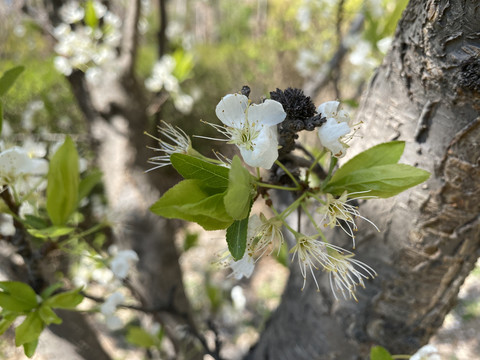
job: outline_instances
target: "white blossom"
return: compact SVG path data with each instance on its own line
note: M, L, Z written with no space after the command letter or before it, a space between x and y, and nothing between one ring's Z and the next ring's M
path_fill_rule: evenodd
M157 92L164 88L169 92L177 93L179 90L179 83L176 77L172 73L176 66L176 62L174 58L170 55L164 55L160 60L156 62L153 68L151 77L145 80L145 85L148 90L153 92Z
M48 171L48 162L43 159L37 159L31 158L25 149L18 147L13 147L0 153L0 182L4 184L11 184L20 178L23 178L30 175L45 175Z
M0 235L5 236L12 236L15 234L16 230L14 224L12 215L8 214L0 214Z
M173 97L174 103L174 105L177 110L184 114L186 114L190 113L193 107L194 101L194 99L191 95L181 93Z
M415 354L410 357L410 360L441 360L440 354L438 353L438 349L434 346L429 344L420 348Z
M238 94L228 94L219 102L216 108L216 114L225 126L211 125L228 138L228 142L237 145L245 162L250 166L270 169L273 164L278 157L278 136L276 126L285 119L286 114L282 106L279 102L268 99L261 104L249 104L249 100L246 96Z
M106 300L100 307L101 312L105 317L107 327L111 330L117 330L123 327L123 323L121 319L113 314L116 312L117 306L121 304L125 299L123 295L119 292L115 292L109 296Z
M330 151L331 151L334 157L343 157L348 146L345 142L346 140L345 136L351 132L349 124L350 119L348 114L343 110L339 110L340 103L337 101L330 101L320 105L317 110L320 114L328 120L318 129L318 133L321 144Z
M358 230L355 220L356 218L360 218L366 221L375 227L376 230L379 231L378 227L370 220L362 216L358 210L358 207L348 203L356 200L368 198L376 198L373 196L362 196L352 197L352 195L356 195L363 192L348 193L345 191L339 198L335 198L332 194L326 193L326 200L324 205L320 206L317 210L317 212L324 215L323 220L329 219L324 225L331 228L338 226L348 235L352 238L354 247L355 247L355 236L354 232Z
M149 171L166 166L171 164L170 160L170 156L175 153L189 154L193 154L196 152L192 147L191 141L184 131L177 127L173 127L172 125L162 121L162 125L157 127L161 136L167 139L168 141L163 140L161 137L158 138L146 133L149 136L158 141L159 148L149 147L151 149L163 153L162 155L150 158L148 162L151 164L157 165L153 168L148 170Z
M251 255L251 254L246 251L244 255L240 260L236 261L232 261L229 266L232 270L230 276L234 276L238 280L242 279L243 277L250 278L253 272L255 265L255 261Z
M116 277L120 279L125 279L127 276L131 266L139 260L138 256L136 252L132 250L119 250L115 255L113 259L111 260L110 267Z
M61 18L63 22L70 24L78 22L82 20L85 14L84 9L79 5L77 1L69 1L60 8L59 12L60 18Z

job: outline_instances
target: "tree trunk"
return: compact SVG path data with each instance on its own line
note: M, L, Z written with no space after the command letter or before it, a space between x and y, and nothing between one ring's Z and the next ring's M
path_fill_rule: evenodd
M319 294L312 282L301 293L303 278L294 264L281 304L268 323L256 346L247 355L246 359L365 359L372 345L382 345L394 354L413 353L428 340L441 325L445 316L454 305L460 286L473 267L480 253L480 189L478 185L480 152L480 67L478 42L480 35L480 3L475 0L443 0L433 1L411 0L397 29L392 48L373 78L359 111L358 120L363 122L363 136L354 138L349 154L353 155L375 144L398 139L406 141L406 150L401 161L430 171L432 175L428 182L402 194L391 200L371 200L359 209L362 215L374 221L382 231L378 233L365 222L359 223L356 257L375 268L379 276L366 284L366 289L358 293L359 304L352 301L335 301L324 276ZM342 236L337 232L334 242L342 246Z

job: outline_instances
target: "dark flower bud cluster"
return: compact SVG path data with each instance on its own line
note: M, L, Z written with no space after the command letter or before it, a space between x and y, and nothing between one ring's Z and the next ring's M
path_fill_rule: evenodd
M297 133L303 130L312 131L317 127L321 126L325 122L325 118L322 118L321 114L317 114L315 106L310 97L306 96L301 89L293 88L288 88L283 91L277 88L276 91L269 92L271 99L281 103L287 115L285 119L279 126L279 144L281 147L278 154L282 155L287 154L295 149L295 141L298 137Z

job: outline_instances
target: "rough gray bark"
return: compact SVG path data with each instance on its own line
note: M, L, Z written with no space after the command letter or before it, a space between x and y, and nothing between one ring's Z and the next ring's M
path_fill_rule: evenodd
M428 182L391 200L372 200L360 208L362 214L375 222L383 232L372 231L367 223L360 223L357 239L357 258L373 266L380 275L358 293L359 302L335 301L323 277L321 293L317 293L312 280L304 292L299 292L303 280L294 263L281 304L268 323L259 341L246 358L251 359L365 359L372 345L382 345L395 354L412 353L427 341L441 325L445 316L455 303L459 288L480 255L480 189L478 185L480 153L480 76L479 45L480 31L480 2L473 0L443 0L433 1L411 0L397 29L392 49L372 80L359 112L358 120L363 121L363 137L354 139L349 154L355 154L377 143L398 139L407 143L402 161L430 171L432 175ZM342 241L337 233L334 240L342 246Z

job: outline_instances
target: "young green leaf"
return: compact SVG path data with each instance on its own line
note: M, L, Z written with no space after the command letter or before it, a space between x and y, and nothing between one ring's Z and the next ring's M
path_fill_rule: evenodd
M95 186L101 182L102 178L103 175L101 171L97 170L95 170L90 173L82 179L81 180L79 184L79 190L78 201L79 201L86 197L92 190Z
M176 218L196 222L207 230L217 230L226 228L234 221L226 212L223 200L224 194L216 192L216 189L206 188L202 180L192 179L188 179L180 182L166 192L150 209L155 214L168 218Z
M43 229L48 227L50 223L45 219L34 215L29 214L25 214L25 219L22 221L29 227L36 229Z
M372 147L355 156L335 172L331 180L333 182L338 180L354 171L371 167L376 166L392 164L396 164L399 160L404 150L405 142L401 141L393 141L391 142L383 143Z
M370 360L394 360L390 353L384 348L380 346L375 346L371 348L370 355Z
M395 195L407 189L423 182L429 178L430 173L424 170L420 169L404 164L387 164L354 171L336 180L332 179L324 189L325 192L340 196L345 190L350 193L355 192L364 192L369 196L374 196L382 198L387 198Z
M227 229L226 234L226 238L229 250L231 254L236 261L241 260L245 252L247 239L248 217L243 218L245 219L234 221L232 225Z
M99 21L95 11L94 5L92 0L88 0L85 4L85 16L84 18L86 25L93 29L97 27Z
M43 239L48 238L57 238L61 236L67 235L75 230L75 228L62 226L52 226L47 228L41 229L28 229L27 231L33 236L37 238Z
M38 305L36 294L32 288L28 285L22 282L8 281L2 281L0 284L0 289L5 290L2 292L0 292L0 307L1 307L7 310L21 312L28 311L34 308Z
M238 156L234 156L229 174L229 179L228 188L224 200L225 207L228 214L235 220L241 220L248 216L250 210L251 202L253 195L253 176L244 168L240 159Z
M62 323L62 319L56 315L52 308L44 304L42 304L39 309L39 314L41 318L46 325L50 325L51 323L58 324Z
M23 66L18 66L8 70L4 73L0 79L0 97L6 94L7 92L13 85L22 72L24 71L25 67Z
M155 346L157 342L157 338L143 329L137 326L133 326L128 329L128 331L126 336L126 340L130 343L136 346L147 348Z
M84 297L80 293L81 288L80 288L57 294L45 300L43 304L52 308L56 308L72 310L76 308L76 306L82 302Z
M67 137L64 143L57 151L51 159L48 173L47 200L46 206L48 214L53 224L58 226L65 224L77 207L79 191L79 181L78 158L78 154L74 144L70 137Z
M33 341L37 339L43 330L45 326L37 310L30 312L22 323L15 330L15 341L16 347Z
M38 338L30 342L23 344L24 351L25 355L29 358L32 358L35 352L38 345Z
M3 311L2 314L2 318L0 321L0 335L1 335L6 331L19 315L18 313L11 313L5 314Z
M200 159L188 155L177 153L171 154L170 160L173 166L177 171L181 175L186 179L196 179L201 180L206 186L225 190L227 188L229 180L229 171L227 168L209 163Z
M57 282L53 284L52 284L42 291L40 295L43 300L44 298L44 300L50 297L56 290L61 288L63 285L63 283L61 282Z

